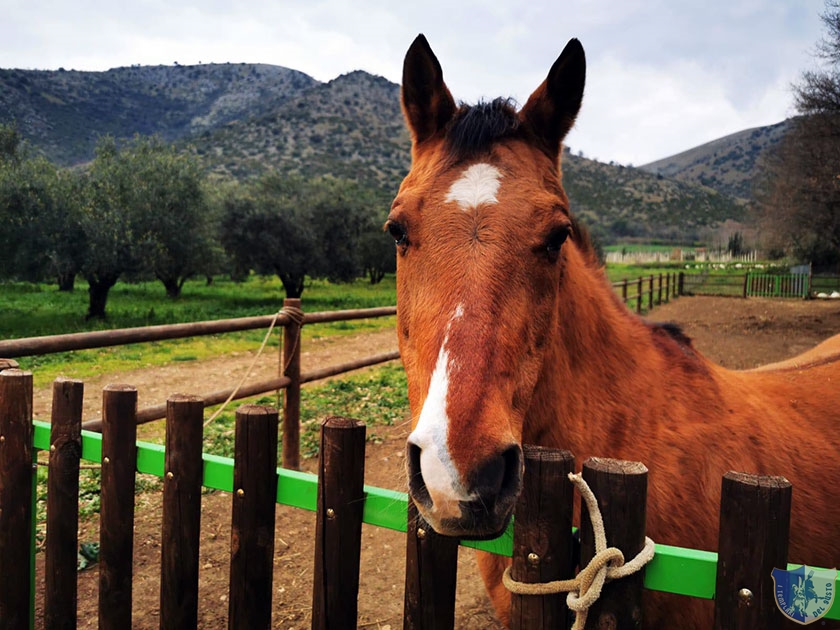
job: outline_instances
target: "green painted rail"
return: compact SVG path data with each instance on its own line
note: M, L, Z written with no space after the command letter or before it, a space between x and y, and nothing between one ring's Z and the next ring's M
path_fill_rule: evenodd
M654 558L646 568L644 584L647 589L707 599L714 599L716 575L717 553L657 544ZM407 493L369 486L365 486L366 497L363 515L363 523L403 532L407 530ZM316 512L317 475L278 468L277 503ZM233 492L233 459L204 454L204 487ZM137 472L164 477L164 446L138 441L137 446ZM512 524L498 539L484 541L462 541L461 545L508 556L512 555L513 528ZM101 462L101 434L82 430L82 459L94 462ZM50 445L50 423L34 421L34 447L40 450L48 450ZM840 620L840 605L836 602L824 618ZM840 576L836 582L836 588L840 588ZM788 564L789 569L800 565Z

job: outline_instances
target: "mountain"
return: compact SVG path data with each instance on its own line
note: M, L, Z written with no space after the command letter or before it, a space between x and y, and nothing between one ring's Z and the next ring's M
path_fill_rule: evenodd
M209 130L187 139L211 170L236 177L244 177L270 169L313 176L327 173L390 188L393 193L410 166L409 140L399 104L399 86L383 78L357 70L326 83L317 85L278 105L271 113L237 121L214 130Z
M669 157L641 166L643 170L685 182L707 186L725 194L744 200L752 199L752 185L760 158L765 152L779 142L790 127L792 121L786 120L777 124L749 129L729 135Z
M232 121L273 111L285 101L318 84L316 80L298 71L276 66L257 64L209 64L194 66L135 66L112 69L104 72L15 70L0 68L0 123L16 123L23 138L55 162L66 167L92 159L97 139L106 134L127 139L137 133L145 135L157 134L170 141L207 129L218 127Z
M31 146L59 164L72 165L91 160L97 137L107 133L119 138L155 133L198 156L210 171L226 177L245 178L270 170L313 176L326 174L353 179L379 188L384 198L392 198L410 165L410 143L399 105L399 86L383 78L356 70L324 84L287 67L249 64L210 64L195 66L165 66L118 68L104 72L0 70L0 123L14 121ZM631 237L679 240L696 239L702 230L727 220L743 220L743 205L726 194L661 173L600 163L564 152L564 183L574 210L603 241Z
M727 221L742 222L745 218L745 206L733 198L708 187L673 179L637 168L611 165L580 157L566 152L563 157L563 183L575 213L597 236L608 241L625 238L660 239L667 241L692 241L700 239L708 228L712 228Z

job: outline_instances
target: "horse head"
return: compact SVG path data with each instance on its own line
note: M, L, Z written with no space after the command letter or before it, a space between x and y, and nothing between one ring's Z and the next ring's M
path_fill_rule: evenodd
M406 447L410 494L424 518L440 533L469 539L497 536L507 525L521 487L523 425L551 348L550 338L558 326L559 285L570 265L580 264L585 252L561 182L559 163L562 140L574 122L581 103L585 76L585 55L578 40L571 40L521 110L502 99L470 106L456 104L444 82L441 66L422 34L410 46L403 66L402 107L412 139L412 165L395 199L386 225L397 244L398 341L407 377L413 428Z

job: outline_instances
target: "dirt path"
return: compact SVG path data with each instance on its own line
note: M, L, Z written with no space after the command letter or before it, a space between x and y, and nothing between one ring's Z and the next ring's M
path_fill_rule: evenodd
M695 341L695 347L714 360L730 368L747 368L793 356L840 330L840 303L834 302L693 297L681 298L652 312L651 320L677 322ZM278 506L275 546L274 603L273 627L287 629L310 627L314 513ZM404 563L404 534L364 526L358 627L392 630L402 626ZM87 383L88 392L96 392L107 382L128 382L138 387L141 406L162 402L168 394L177 391L197 393L230 386L250 364L251 354L102 376ZM226 627L230 536L231 495L213 492L203 497L201 554L200 627L212 629ZM157 628L160 549L160 496L148 493L138 498L135 538L134 629ZM405 490L403 450L409 427L405 424L376 429L383 442L368 444L365 463L366 484ZM303 370L307 370L397 348L393 332L308 342L303 349ZM470 551L460 550L456 627L462 630L501 628L493 618ZM96 627L97 573L95 568L79 574L79 627ZM277 356L267 356L260 360L257 379L276 375ZM96 540L96 522L83 524L80 540ZM36 410L48 409L48 393L39 392L36 397ZM98 413L98 396L88 395L90 410ZM304 469L313 471L317 462L306 459ZM39 576L42 581L43 556L39 556Z

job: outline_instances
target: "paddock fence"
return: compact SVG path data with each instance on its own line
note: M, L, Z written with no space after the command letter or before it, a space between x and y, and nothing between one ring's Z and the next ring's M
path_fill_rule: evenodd
M243 383L241 387L202 393L201 398L204 407L221 404L232 396L232 400L238 400L280 390L284 391L282 420L283 434L281 466L299 470L300 394L301 385L358 369L398 359L399 351L374 355L344 363L301 373L301 329L303 325L393 316L397 313L395 306L305 313L300 310L300 298L286 298L279 313L271 315L67 334L4 340L0 342L0 357L10 359L61 352L109 347L135 343L160 341L268 328L273 325L283 330L283 335L277 377L266 381ZM165 418L166 403L144 408L138 411L136 418L138 425ZM91 431L101 431L102 419L91 419L83 423L82 428Z
M651 311L655 305L660 305L668 302L673 298L678 297L681 293L683 273L652 274L632 280L624 279L611 284L614 291L619 294L623 303L640 315L644 310Z
M362 522L406 532L404 629L453 629L458 540L439 536L416 514L405 493L364 485L365 426L356 420L329 417L323 422L318 475L277 468L278 412L273 408L247 404L236 411L234 459L202 454L203 400L193 396L172 397L167 401L165 446L136 441L136 388L110 385L103 390L102 433L81 429L83 382L60 378L54 383L51 423L32 419L32 373L16 369L8 360L0 374L0 629L35 627L34 514L37 452L49 452L46 509L44 628L75 628L77 600L78 497L80 461L101 463L100 547L98 620L100 628L130 628L132 620L132 556L136 473L151 474L163 478L159 614L161 628L195 628L197 624L199 528L203 487L229 492L232 504L228 610L228 628L271 628L275 503L316 511L312 628L356 628ZM658 545L654 558L644 571L609 583L589 612L586 628L637 628L644 614L641 598L643 589L714 600L715 628L772 629L782 627L783 618L774 601L771 569L787 567L791 486L785 479L731 472L723 476L718 553ZM576 545L572 527L573 500L571 483L557 483L577 466L571 453L526 446L524 488L511 526L499 539L459 543L513 558L511 578L525 584L573 577L575 570ZM640 463L592 458L582 463L583 474L601 505L608 543L632 559L644 545L648 470ZM517 629L570 627L565 595L512 595L511 626ZM594 552L592 525L586 512L581 514L580 565L588 563ZM840 605L835 605L824 619L840 620Z

